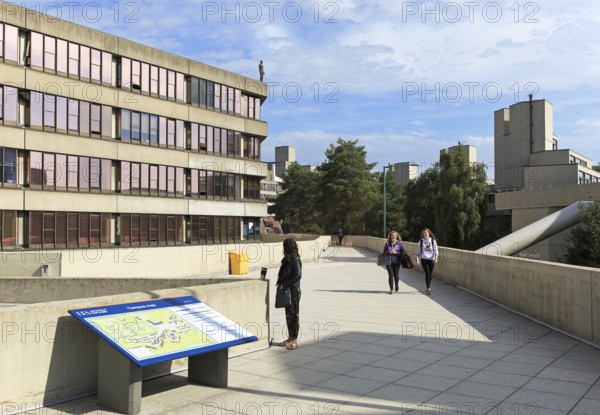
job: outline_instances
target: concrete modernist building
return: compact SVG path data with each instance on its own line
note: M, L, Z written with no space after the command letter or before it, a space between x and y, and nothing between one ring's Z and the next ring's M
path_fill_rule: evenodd
M2 250L99 246L167 246L232 243L255 235L243 230L257 229L259 218L267 215L266 203L260 200L260 182L267 172L266 164L260 161L260 147L267 134L267 124L261 120L261 105L266 97L266 84L220 69L22 8L10 3L0 2L0 244Z
M468 164L472 165L477 162L477 151L476 147L464 144L460 144L458 145L447 148L440 150L440 159L443 154L449 154L454 155L459 153L460 150L466 153Z
M547 100L531 100L518 103L496 111L494 115L495 171L495 195L496 209L512 211L512 232L554 213L573 203L589 199L589 194L600 195L600 172L592 166L592 160L571 150L558 148L558 139L553 130L553 106ZM521 252L517 255L538 259L556 261L564 255L565 239L570 230L565 230Z
M518 190L529 188L592 183L597 183L600 179L600 172L593 169L591 160L571 150L558 148L558 138L553 131L553 109L552 104L545 100L531 100L525 102L521 102L499 110L494 113L494 148L495 170L495 185L497 191Z
M419 165L415 163L409 162L398 162L393 165L393 176L395 184L405 184L412 180L416 179L419 172Z
M296 148L292 146L279 146L275 148L275 176L281 178L285 170L291 163L296 162Z

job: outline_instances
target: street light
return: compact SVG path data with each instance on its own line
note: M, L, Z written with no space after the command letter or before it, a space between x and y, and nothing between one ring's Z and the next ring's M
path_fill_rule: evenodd
M386 185L387 181L386 179L387 171L393 167L389 162L387 166L383 165L383 238L387 238L386 232L387 228L387 194Z

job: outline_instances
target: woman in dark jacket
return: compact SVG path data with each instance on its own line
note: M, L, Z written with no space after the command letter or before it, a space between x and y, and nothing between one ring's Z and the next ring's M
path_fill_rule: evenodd
M300 282L302 271L302 263L300 258L296 241L292 238L288 238L283 241L284 256L281 262L276 285L278 290L289 288L291 293L291 305L285 308L287 326L289 335L288 339L278 344L289 350L295 350L298 345L297 339L299 332L299 303L301 294L300 287Z
M399 271L401 264L400 257L406 253L399 234L395 231L391 231L388 235L386 243L384 246L383 254L390 255L391 257L391 265L386 265L388 273L389 294L393 294L394 286L396 293L399 289Z

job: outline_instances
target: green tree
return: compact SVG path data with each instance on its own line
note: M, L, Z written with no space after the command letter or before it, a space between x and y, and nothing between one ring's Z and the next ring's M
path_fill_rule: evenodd
M595 202L587 207L583 205L579 205L580 213L580 225L574 228L567 237L567 245L565 258L568 263L576 265L600 268L600 197L594 198L591 194L590 197Z
M323 231L318 224L318 220L319 216L317 203L319 191L318 173L301 167L298 163L294 162L287 167L283 174L282 191L275 200L273 205L269 207L268 212L275 215L275 219L281 221L286 232L295 232L322 233Z
M404 185L399 185L394 182L393 174L389 171L386 175L386 192L387 198L386 209L386 229L385 234L392 230L398 231L404 240L406 230L406 222L404 212L405 196ZM369 212L365 216L366 229L365 234L373 236L382 237L383 227L383 173L377 172L377 180L379 191L378 200Z
M335 145L331 144L325 153L326 161L319 167L321 187L320 197L321 219L322 226L329 232L333 232L338 226L342 227L347 234L365 234L366 224L365 216L379 200L375 176L371 171L376 163L367 163L365 147L357 145L358 140L348 141L338 138Z
M459 143L457 152L443 154L440 158L439 175L440 173L439 187L436 199L437 212L435 224L435 233L440 235L443 242L446 246L463 249L472 249L482 225L482 219L485 214L488 189L485 167L482 163L469 163L466 149Z
M404 209L404 214L406 222L406 235L402 236L407 240L417 241L420 237L421 231L424 227L435 229L437 213L436 207L437 203L436 198L438 193L439 183L439 165L436 165L426 170L415 179L408 182L404 187L405 198Z

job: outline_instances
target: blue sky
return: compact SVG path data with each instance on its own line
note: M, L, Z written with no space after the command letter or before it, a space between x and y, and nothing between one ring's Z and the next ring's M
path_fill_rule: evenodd
M367 148L367 161L377 163L377 169L388 163L411 161L426 169L439 159L439 150L461 142L477 147L478 161L489 164L488 174L493 176L493 112L534 95L534 99L546 99L554 105L554 131L559 137L559 148L569 148L591 158L597 165L600 160L600 28L600 3L577 0L568 2L544 1L417 2L344 0L334 1L263 1L249 2L176 0L162 1L107 1L85 2L18 2L26 7L256 79L258 62L263 59L270 96L263 106L263 119L269 123L269 136L262 146L262 160L274 160L274 146L295 145L300 164L321 164L325 159L324 151L339 138L356 139Z

